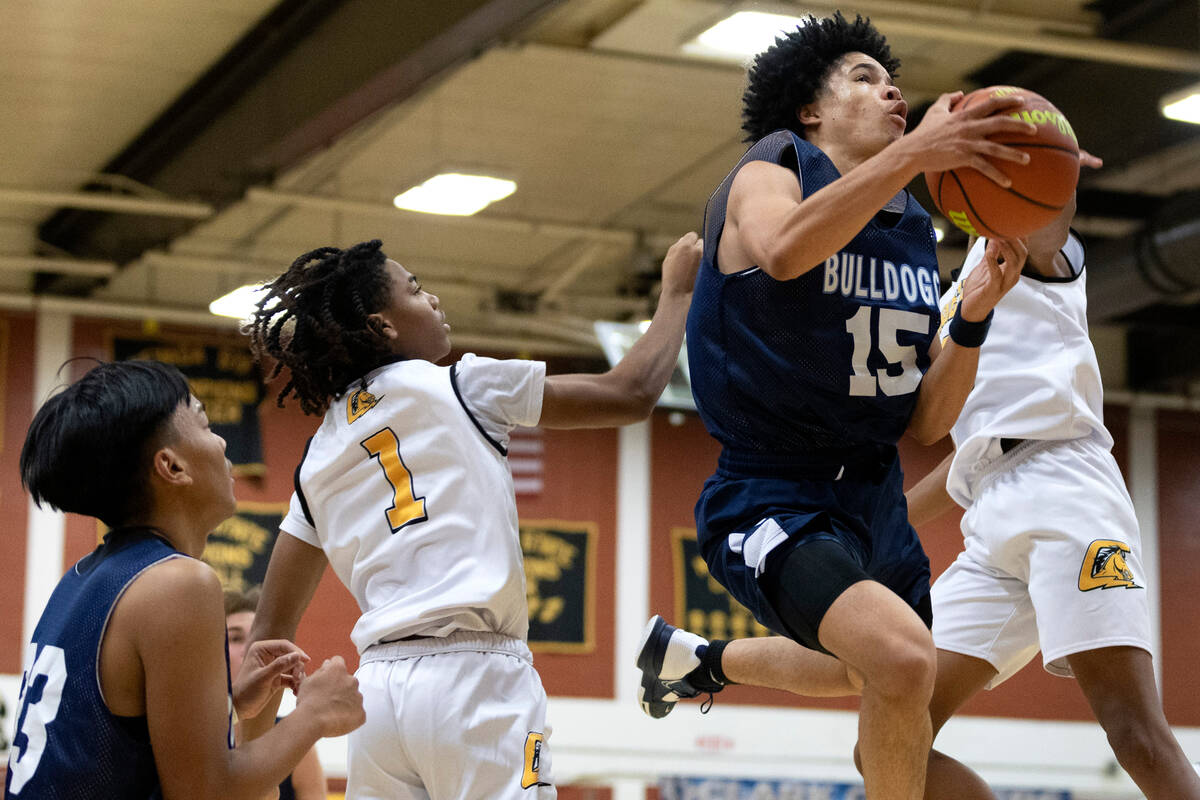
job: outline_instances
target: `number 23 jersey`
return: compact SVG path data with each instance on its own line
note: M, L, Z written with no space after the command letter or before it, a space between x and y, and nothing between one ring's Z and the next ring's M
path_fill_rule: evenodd
M412 636L444 636L458 630L487 631L524 639L528 632L528 612L513 481L507 458L508 432L518 425L535 425L540 418L545 375L545 362L489 359L469 354L448 368L417 360L395 362L367 374L365 391L356 382L327 411L296 472L296 488L281 530L325 552L335 573L353 595L363 613L350 635L360 653L374 643Z

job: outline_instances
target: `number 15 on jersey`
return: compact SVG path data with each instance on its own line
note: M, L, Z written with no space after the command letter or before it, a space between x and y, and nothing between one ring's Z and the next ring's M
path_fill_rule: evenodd
M917 365L917 348L913 345L901 345L898 338L901 332L929 334L931 319L927 314L886 307L878 309L877 324L872 331L872 307L864 304L846 323L846 329L853 341L851 360L852 374L849 381L849 395L854 396L876 396L880 391L888 397L911 393L917 389L923 374ZM901 368L898 375L892 375L887 368L872 370L866 365L872 350L877 350L890 366L897 365Z

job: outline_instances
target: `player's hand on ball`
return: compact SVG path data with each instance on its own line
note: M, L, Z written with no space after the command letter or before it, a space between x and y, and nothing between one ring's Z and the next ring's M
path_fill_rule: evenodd
M662 290L664 294L672 293L687 294L692 291L703 252L703 240L694 232L689 232L678 240L669 248L662 265Z
M297 709L314 714L320 725L324 736L328 737L346 734L362 725L365 720L362 695L359 691L357 678L347 672L344 660L338 655L324 662L320 669L307 677L297 697Z
M1003 188L1011 185L1011 179L988 158L1025 165L1030 157L1021 150L992 141L987 137L1008 134L1029 134L1036 131L1036 125L998 112L1020 105L1020 97L993 97L963 110L955 108L963 98L961 91L941 95L911 134L900 141L917 149L916 157L918 170L926 172L937 172L970 166Z
M234 705L240 717L249 718L256 716L274 693L284 687L296 690L304 674L304 665L310 658L295 644L286 640L265 640L256 642L247 650L238 674L233 681L233 691Z
M989 239L986 246L983 262L969 274L964 284L961 311L963 319L969 322L981 322L1005 294L1017 283L1028 257L1027 245L1023 239Z

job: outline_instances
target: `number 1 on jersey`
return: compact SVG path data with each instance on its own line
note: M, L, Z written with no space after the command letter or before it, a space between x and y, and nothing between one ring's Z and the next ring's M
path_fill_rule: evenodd
M386 510L386 516L391 532L395 533L406 525L427 520L424 497L415 498L411 474L400 457L398 440L391 428L383 428L360 443L371 457L376 459L383 470L386 479L393 489L392 505Z

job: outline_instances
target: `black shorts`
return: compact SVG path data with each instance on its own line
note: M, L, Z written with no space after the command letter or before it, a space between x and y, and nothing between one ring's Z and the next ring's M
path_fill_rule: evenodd
M832 537L816 535L792 542L772 553L758 582L762 592L789 637L813 650L830 653L819 641L818 634L820 623L835 600L852 585L872 578L842 542ZM931 597L926 590L913 607L928 628L932 625Z

